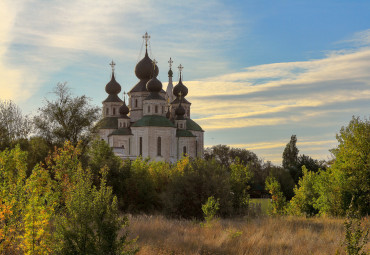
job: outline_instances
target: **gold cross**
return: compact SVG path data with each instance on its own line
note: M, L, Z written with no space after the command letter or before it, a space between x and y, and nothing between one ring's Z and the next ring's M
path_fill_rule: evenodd
M112 63L111 61L110 66L112 67L112 71L113 73L115 69L115 65L116 65L114 61L112 59Z
M152 60L153 66L153 70L155 70L156 65L158 62L154 59Z
M184 67L180 64L178 67L178 68L180 72L181 75L182 70Z
M150 38L150 37L147 32L144 34L145 35L141 37L145 40L145 44L147 47L148 43L148 42Z
M171 56L169 61L168 61L170 69L171 69L172 65L173 62Z

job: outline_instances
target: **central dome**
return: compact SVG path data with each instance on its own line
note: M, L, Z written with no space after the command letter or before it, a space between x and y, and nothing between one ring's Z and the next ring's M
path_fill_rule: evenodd
M155 77L154 77L148 81L146 85L147 90L150 92L160 92L162 89L162 83Z
M155 70L153 67L153 63L151 59L149 57L147 51L146 52L144 58L140 61L137 64L135 68L135 75L141 80L146 79L150 79L153 77L157 77L157 76L159 72L158 67L159 66L155 65ZM154 74L153 76L153 72L154 70Z

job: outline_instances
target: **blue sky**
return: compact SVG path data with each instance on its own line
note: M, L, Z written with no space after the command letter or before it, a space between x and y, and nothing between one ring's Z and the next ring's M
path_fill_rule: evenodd
M126 92L138 82L133 71L137 62L142 56L142 36L147 30L151 37L151 56L157 59L160 72L159 77L165 88L167 84L168 59L172 57L175 66L184 65L184 82L189 88L188 100L192 102L192 118L206 130L205 137L206 145L224 144L249 149L265 160L280 164L282 152L291 135L297 135L300 152L318 159L330 159L329 149L336 146L335 134L348 123L352 115L368 118L370 106L370 1L364 1L200 1L122 1L116 0L106 1L76 0L54 1L34 1L2 0L0 4L0 98L14 100L26 114L35 114L56 83L66 81L76 95L85 94L92 98L92 104L100 105L106 96L104 88L110 77L110 68L108 64L113 58L116 63L116 77ZM174 80L176 84L179 73L175 70Z

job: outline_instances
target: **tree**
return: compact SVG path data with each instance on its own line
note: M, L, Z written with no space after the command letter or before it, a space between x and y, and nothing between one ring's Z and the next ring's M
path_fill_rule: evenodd
M370 120L365 118L363 121L358 117L353 117L348 126L341 128L340 133L336 135L339 144L337 148L331 150L335 157L335 161L331 167L334 174L338 176L339 184L339 189L343 198L342 203L343 209L347 209L349 206L353 197L353 205L354 209L359 211L362 215L366 215L370 210L370 127Z
M271 210L271 214L274 215L282 215L286 213L286 199L282 193L280 184L273 176L269 176L266 180L266 190L268 190L271 195L271 201L272 199L271 206L272 206Z
M306 167L302 166L303 176L299 180L298 185L295 186L294 190L295 196L291 200L289 206L289 212L294 215L305 216L312 216L318 213L318 211L315 207L316 201L319 195L315 189L315 184L318 178L318 174L312 171L308 171Z
M47 140L50 145L62 145L64 141L71 141L73 145L77 145L78 141L82 141L83 145L86 145L91 138L94 124L99 118L99 108L89 104L90 99L84 95L75 97L71 94L70 90L65 83L58 83L53 93L56 97L54 101L46 99L46 105L39 109L39 115L34 117L34 122L36 130L39 135Z
M297 140L296 135L292 135L290 141L286 146L283 153L282 158L283 158L282 165L284 169L288 170L295 181L297 182L299 178L299 170L297 165L298 161L298 155L299 151L296 145Z
M19 245L21 242L24 229L23 221L24 213L23 209L26 203L26 199L24 190L26 178L27 164L26 166L27 157L27 153L21 151L19 146L17 146L11 150L7 149L0 153L0 254L16 254L21 250Z
M28 134L32 131L32 124L28 116L23 116L23 115L20 109L14 102L10 101L0 101L0 150L2 150L9 146L13 143L14 144L16 140L23 138L27 138Z
M249 197L248 191L250 187L250 181L252 177L252 173L249 170L249 168L243 165L237 160L236 162L231 164L230 167L231 172L230 173L230 182L231 188L233 195L233 200L232 198L234 213L241 214L245 213L248 208L249 202Z

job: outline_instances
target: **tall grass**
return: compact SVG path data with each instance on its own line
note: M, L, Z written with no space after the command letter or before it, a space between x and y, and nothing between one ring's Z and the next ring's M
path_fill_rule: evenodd
M344 238L344 232L343 219L314 218L310 219L293 217L283 217L279 218L265 217L250 219L221 219L214 222L211 226L205 227L201 227L199 222L184 220L167 219L162 216L136 216L130 218L130 231L131 238L139 237L138 242L140 249L139 254L143 255L158 254L184 254L188 255L195 254L259 254L263 255L274 254L337 254L344 254L344 248L342 245ZM370 225L368 218L365 223L368 228ZM369 245L365 248L369 251Z

